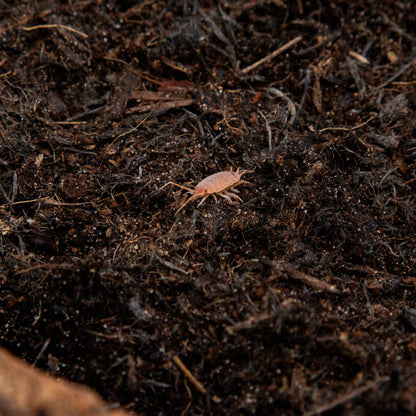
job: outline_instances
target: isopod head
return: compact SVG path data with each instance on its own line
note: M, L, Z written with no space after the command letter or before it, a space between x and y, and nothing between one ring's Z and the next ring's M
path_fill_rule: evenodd
M206 184L200 183L199 184L195 186L194 190L194 194L200 196L198 197L202 197L208 194L208 188Z

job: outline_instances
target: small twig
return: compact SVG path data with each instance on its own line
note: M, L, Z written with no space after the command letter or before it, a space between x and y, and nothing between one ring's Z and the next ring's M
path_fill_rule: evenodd
M170 101L163 101L159 103L155 104L142 105L136 106L126 111L126 114L141 113L152 111L155 112L162 111L166 111L177 108L190 106L194 103L194 99L189 98L189 99L176 100Z
M79 35L85 38L88 38L88 35L82 32L71 27L59 24L46 24L44 25L38 25L30 27L23 27L23 30L27 31L31 31L40 29L49 28L55 28L64 29L70 31Z
M95 202L89 201L85 202L71 203L62 202L58 200L56 200L51 197L45 197L43 198L39 198L28 200L18 201L9 203L9 206L19 205L24 204L37 202L47 204L45 205L66 206L80 206L85 205L92 204ZM5 203L4 205L0 205L0 209L6 207Z
M311 77L312 72L310 68L306 68L306 74L304 80L302 80L302 84L304 84L304 91L298 108L298 112L297 116L298 118L302 114L307 95L308 95L309 90L312 76Z
M40 351L36 357L34 361L31 365L32 368L34 368L38 360L40 359L47 348L51 340L51 338L48 338L45 342Z
M293 53L297 56L302 56L307 54L329 43L339 36L341 32L335 32L335 33L327 37L313 46L307 48Z
M320 280L310 275L296 269L288 265L284 265L283 270L289 277L293 279L301 282L308 285L314 289L327 291L333 293L339 294L340 292L336 286L328 283L322 280Z
M369 390L376 388L378 383L390 380L386 377L385 377L375 382L376 381L371 381L365 384L365 385L337 398L331 402L327 404L322 405L315 409L304 413L303 416L313 416L333 409L338 406L356 398Z
M416 39L415 37L409 34L402 28L392 21L385 12L380 11L380 14L382 17L381 21L389 27L391 31L395 32L399 34L412 42L414 42Z
M416 80L412 81L402 81L392 82L393 85L404 85L402 86L412 85L416 84Z
M299 12L300 15L303 15L304 11L303 7L302 0L297 0L297 5Z
M69 206L67 207L74 206L79 206L92 204L95 202L90 201L74 203L61 202L61 201L54 199L50 197L44 197L46 198L41 198L40 202L41 202L48 205L61 206Z
M374 318L374 309L371 305L371 303L369 298L367 289L366 284L363 284L363 290L366 300L366 305L370 315Z
M244 75L261 65L271 60L277 56L293 46L298 43L302 40L302 36L298 36L287 43L270 54L251 65L241 70L241 74Z
M364 126L374 119L376 117L374 116L373 116L369 118L369 119L362 123L352 128L338 127L328 127L318 130L319 133L330 130L335 130L346 131L350 132L360 128Z
M361 63L367 65L371 64L370 63L370 61L364 56L354 51L351 50L348 52L351 57L357 60Z
M413 178L403 183L406 185L408 185L408 184L413 182L416 181L416 177L414 178Z
M187 114L191 119L195 120L196 123L198 127L198 129L201 135L201 137L203 137L205 133L204 134L204 129L201 122L201 116L199 116L196 114L186 109L184 109L185 114Z
M32 324L32 327L34 327L40 319L42 314L42 302L40 299L39 304L39 310L38 314L34 317L34 320Z
M413 65L414 65L416 61L416 57L412 57L412 58L409 63L408 63L400 68L396 73L389 78L389 79L379 86L375 88L375 91L378 91L384 88L394 81L409 69Z
M348 67L358 90L359 95L360 99L363 99L365 95L366 86L363 79L360 74L357 65L355 61L349 57L346 58L346 59Z
M284 262L274 261L264 258L259 260L264 264L275 269L278 273L288 277L289 278L299 281L304 284L308 285L314 289L326 291L337 294L341 293L339 289L335 286L301 271L289 264Z
M58 264L48 263L44 263L42 264L38 264L25 269L20 270L16 272L16 275L25 274L35 270L44 269L55 270L53 269L64 270L73 270L74 266L70 264L66 263Z
M0 190L9 205L12 205L13 204L9 197L8 196L6 192L0 184ZM5 205L0 206L2 207Z
M198 391L204 394L207 394L207 391L203 386L196 378L188 369L177 355L174 355L172 358L173 361L179 368L189 380L195 387Z
M235 334L236 331L239 331L245 329L249 329L260 323L273 317L273 315L269 313L264 312L257 315L253 316L252 316L245 320L232 325L225 328L227 332L231 335Z
M296 118L296 109L295 105L291 99L288 96L278 89L273 87L271 87L266 89L269 95L273 95L280 98L284 99L287 102L291 116L288 122L289 124L293 124Z
M88 122L86 121L57 121L50 124L67 125L76 125L85 124Z
M184 274L186 275L189 274L189 273L171 262L165 260L161 258L155 253L155 257L160 263L166 267Z
M268 133L269 151L272 151L272 144L273 146L272 137L272 132L270 124L265 116L262 111L258 110L265 121L267 133Z
M321 74L318 68L314 67L313 69L314 75L314 79L312 89L312 100L315 107L320 114L322 111L322 91L321 84L320 80Z
M12 73L12 71L10 70L5 73L1 74L0 73L0 78L5 77L6 77Z
M101 113L106 107L107 106L104 105L76 114L68 119L67 118L66 122L70 122L77 121L78 119L90 116Z

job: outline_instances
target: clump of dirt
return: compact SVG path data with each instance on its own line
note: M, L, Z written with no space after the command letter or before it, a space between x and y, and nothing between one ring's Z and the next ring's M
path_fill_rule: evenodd
M0 33L0 230L0 340L3 347L54 375L89 385L110 401L141 414L260 414L414 414L416 410L416 272L415 205L416 149L415 92L416 26L414 8L410 1L294 2L272 1L131 2L73 1L65 4L43 1L1 4L3 18ZM171 180L190 188L212 173L238 168L255 170L244 178L251 182L238 187L241 204L208 198L198 209L196 200L174 215L188 196L184 190L162 186Z

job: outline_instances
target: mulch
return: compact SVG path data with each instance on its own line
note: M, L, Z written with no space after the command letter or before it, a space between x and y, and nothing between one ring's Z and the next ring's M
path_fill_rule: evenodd
M234 1L83 1L59 2L41 0L20 2L0 1L1 16L0 35L0 345L50 374L90 386L106 400L142 415L368 415L414 415L416 411L416 236L415 209L416 169L416 10L411 1ZM238 186L240 201L209 198L199 207L196 199L175 215L189 194L176 186L164 186L169 180L190 188L212 173L238 168L252 171L243 178L251 183Z

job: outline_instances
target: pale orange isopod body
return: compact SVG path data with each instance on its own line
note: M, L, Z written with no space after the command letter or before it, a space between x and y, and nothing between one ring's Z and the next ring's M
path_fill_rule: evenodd
M211 175L201 181L194 189L194 193L202 197L208 194L214 194L222 192L227 189L233 186L236 186L236 183L241 179L242 173L230 171L222 171Z
M217 202L216 195L220 196L231 202L233 198L242 202L241 198L237 195L238 191L235 187L243 183L249 183L241 179L243 175L252 171L240 171L238 169L235 171L224 171L218 172L207 177L197 184L194 189L189 188L178 184L174 182L169 182L162 187L163 188L168 185L172 184L188 191L192 194L177 211L177 215L191 200L198 198L202 198L197 207L199 207L211 194Z

